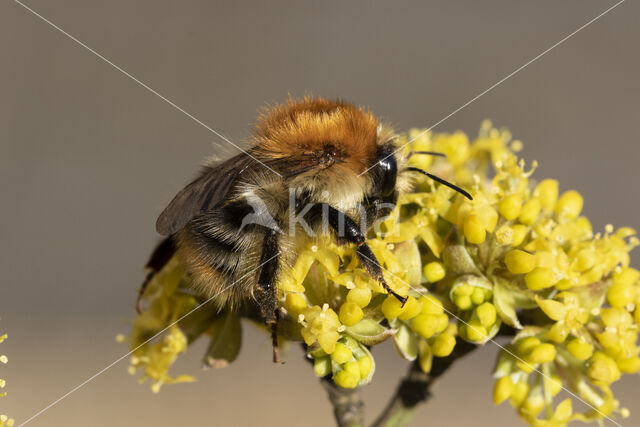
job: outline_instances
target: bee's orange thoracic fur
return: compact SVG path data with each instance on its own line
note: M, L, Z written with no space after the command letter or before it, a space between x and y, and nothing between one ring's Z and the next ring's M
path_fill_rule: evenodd
M339 100L335 101L318 98L305 97L301 100L289 100L286 104L273 107L262 114L256 126L255 139L258 148L266 158L296 158L308 153L320 152L330 144L335 143L336 155L341 164L337 169L348 168L351 172L363 173L375 159L377 146L378 119L369 112Z

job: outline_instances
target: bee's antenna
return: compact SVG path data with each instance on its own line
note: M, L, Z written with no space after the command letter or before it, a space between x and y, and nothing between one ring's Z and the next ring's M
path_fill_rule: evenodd
M417 154L424 155L430 155L434 156L445 157L446 159L446 154L440 152L424 151L411 151L408 157L410 157Z
M425 175L431 179L440 183L454 190L463 195L470 200L473 200L472 196L468 192L457 186L441 178L427 172L421 169L414 167L408 167L404 170L421 173L421 174Z

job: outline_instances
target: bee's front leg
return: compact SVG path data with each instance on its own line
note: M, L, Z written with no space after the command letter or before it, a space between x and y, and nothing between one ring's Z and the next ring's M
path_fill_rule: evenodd
M273 363L280 363L278 351L277 328L279 318L276 279L279 262L278 258L279 250L277 230L268 229L265 233L262 248L262 252L260 261L261 269L258 277L257 286L254 295L259 306L262 317L269 327L270 325L273 349Z
M398 295L393 289L392 290L386 282L383 275L383 270L380 264L370 248L366 243L366 239L364 234L354 220L342 212L328 205L328 220L329 224L338 237L338 241L345 241L356 245L358 258L363 266L372 277L380 283L387 292L397 298L403 305L408 298Z

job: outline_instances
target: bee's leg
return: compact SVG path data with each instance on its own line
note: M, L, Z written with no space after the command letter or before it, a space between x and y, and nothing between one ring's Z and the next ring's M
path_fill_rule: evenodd
M260 310L262 316L266 324L270 325L273 349L273 363L280 363L278 352L277 327L279 318L276 281L278 266L278 238L276 230L268 229L265 234L260 262L262 266L258 279L255 294Z
M364 267L371 276L380 283L387 292L397 298L403 304L406 302L407 298L399 295L389 287L384 278L383 273L383 269L368 245L366 243L366 239L359 226L349 216L330 206L328 208L328 218L329 224L333 230L337 233L339 241L345 241L356 245L358 258Z

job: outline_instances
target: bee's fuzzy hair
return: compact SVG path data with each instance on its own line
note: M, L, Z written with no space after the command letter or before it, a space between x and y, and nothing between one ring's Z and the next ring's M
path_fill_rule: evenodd
M275 106L268 110L263 111L256 126L255 139L258 150L268 158L280 158L295 157L307 152L319 152L328 144L334 143L338 156L342 157L343 166L358 174L364 172L375 158L377 145L378 119L369 112L339 100L327 100L320 98L306 97L300 100L290 99L287 103Z

